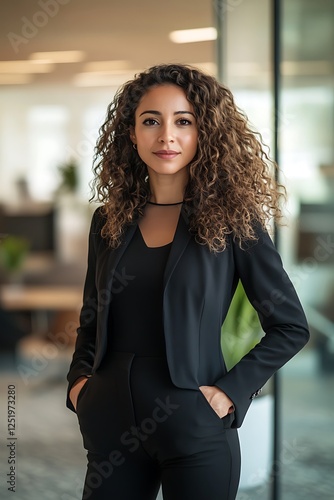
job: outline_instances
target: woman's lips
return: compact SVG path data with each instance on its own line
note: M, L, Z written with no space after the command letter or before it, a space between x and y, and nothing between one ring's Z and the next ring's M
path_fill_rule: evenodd
M154 153L158 158L165 159L172 159L176 157L176 156L180 154L179 152L172 150L158 150L160 151L155 151Z

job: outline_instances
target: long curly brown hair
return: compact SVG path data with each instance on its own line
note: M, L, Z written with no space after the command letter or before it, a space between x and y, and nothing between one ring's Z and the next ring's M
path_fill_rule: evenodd
M251 130L246 117L236 106L231 91L212 77L191 66L178 64L164 64L149 68L121 87L108 107L106 119L101 128L95 151L94 166L93 199L103 203L102 212L106 219L101 233L113 248L119 246L125 227L140 217L151 194L149 184L145 179L147 175L147 167L134 149L130 137L130 132L135 125L135 111L143 95L154 86L173 83L183 89L189 102L193 105L198 129L198 148L195 156L189 165L189 178L184 198L184 209L188 216L190 229L199 243L205 244L214 252L225 250L230 233L242 245L242 241L256 239L254 228L256 221L265 227L270 219L281 219L280 199L283 189L276 182L273 173L277 166L267 155L259 134Z

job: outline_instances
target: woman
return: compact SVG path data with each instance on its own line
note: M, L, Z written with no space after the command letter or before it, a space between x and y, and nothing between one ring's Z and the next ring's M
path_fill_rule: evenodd
M161 483L164 500L231 500L235 498L239 481L240 459L237 432L253 399L270 376L302 348L309 338L307 323L299 300L265 228L269 217L279 217L279 191L269 172L268 159L256 135L252 133L244 116L237 110L231 92L213 78L189 66L170 64L150 68L122 87L111 104L97 144L95 187L102 206L94 213L90 234L87 277L75 351L68 376L69 388L68 407L77 412L88 460L83 499L155 499ZM233 368L227 373L220 347L221 328L239 278L259 316L266 336Z

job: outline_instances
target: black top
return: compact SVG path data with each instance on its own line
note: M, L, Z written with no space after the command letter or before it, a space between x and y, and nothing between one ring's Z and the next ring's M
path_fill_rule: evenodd
M160 247L148 248L138 227L128 247L119 262L116 271L126 278L123 286L118 293L114 293L109 315L109 333L108 340L109 348L113 351L132 352L140 356L165 356L166 351L163 327L163 314L162 310L163 298L163 277L166 264L172 243Z

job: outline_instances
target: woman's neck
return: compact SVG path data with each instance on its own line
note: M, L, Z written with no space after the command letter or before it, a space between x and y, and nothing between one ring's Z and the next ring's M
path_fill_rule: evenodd
M183 201L186 187L188 180L188 175L185 176L181 170L178 174L172 175L160 175L153 172L149 173L149 178L150 188L151 194L150 201L159 204L171 204L178 203Z

